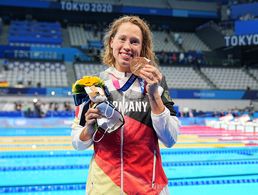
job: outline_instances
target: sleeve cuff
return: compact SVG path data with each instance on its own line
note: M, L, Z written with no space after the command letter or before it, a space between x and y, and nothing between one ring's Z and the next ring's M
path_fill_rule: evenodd
M81 132L78 136L79 143L83 145L89 145L87 144L92 143L92 139L90 139L86 141L82 141L80 138L80 136L82 132Z
M170 112L168 108L166 106L165 109L162 113L158 114L155 114L151 112L151 116L152 120L156 120L154 119L160 120L160 117L165 117L170 115Z
M86 149L91 146L93 142L92 139L90 139L86 141L84 141L80 140L80 136L82 132L83 128L81 131L74 135L72 145L73 143L74 148L76 148L78 150L82 150Z

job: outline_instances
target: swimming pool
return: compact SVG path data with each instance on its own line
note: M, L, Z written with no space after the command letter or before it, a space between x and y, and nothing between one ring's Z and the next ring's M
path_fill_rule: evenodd
M42 194L57 195L62 194L77 195L84 194L90 159L93 151L91 149L84 151L76 151L72 149L69 136L70 132L68 128L64 128L48 129L16 129L0 130L0 189L0 193L17 194ZM228 147L219 148L213 147L195 147L197 143L206 146L216 142L214 135L219 133L210 133L211 137L209 141L206 133L199 132L197 137L196 131L191 134L188 126L180 136L178 145L171 149L162 148L161 151L163 166L169 180L169 190L172 195L185 195L189 193L199 195L227 194L242 195L248 193L250 195L258 193L258 147L231 147L237 145L229 145L237 142L234 140L228 143ZM233 136L229 133L228 136ZM253 138L257 137L254 134ZM225 145L223 138L222 141Z

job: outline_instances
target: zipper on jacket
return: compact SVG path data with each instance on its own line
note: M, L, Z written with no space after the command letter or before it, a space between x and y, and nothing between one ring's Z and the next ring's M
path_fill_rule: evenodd
M121 173L120 175L121 179L120 184L121 188L121 192L120 194L122 195L124 191L123 188L124 190L124 175L123 168L124 170L123 152L124 136L124 126L122 126L121 129L121 135L120 133L121 139L120 153L121 161ZM124 118L125 112L125 92L122 92L122 115Z
M154 188L155 182L155 178L156 164L156 149L154 149L153 165L152 181L152 188Z

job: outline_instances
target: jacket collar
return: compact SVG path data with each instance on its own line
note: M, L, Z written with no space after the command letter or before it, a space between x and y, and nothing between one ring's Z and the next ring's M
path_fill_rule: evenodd
M133 74L131 73L118 71L117 69L113 67L109 67L106 71L107 73L111 74L118 79L127 78L128 78Z

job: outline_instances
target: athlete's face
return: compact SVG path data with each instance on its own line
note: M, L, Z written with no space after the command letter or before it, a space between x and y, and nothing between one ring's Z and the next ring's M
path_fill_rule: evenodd
M137 56L140 56L141 51L142 47L142 33L140 28L136 25L129 22L127 22L120 25L115 35L111 40L110 45L113 50L113 55L115 59L115 68L120 71L124 72L128 72L130 71L129 66L131 59L132 59Z

